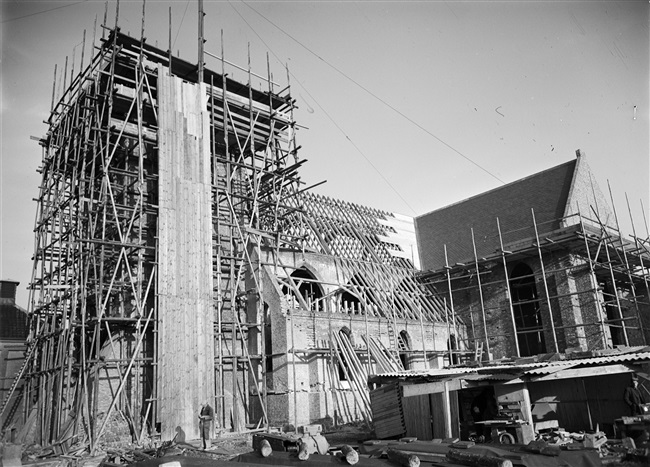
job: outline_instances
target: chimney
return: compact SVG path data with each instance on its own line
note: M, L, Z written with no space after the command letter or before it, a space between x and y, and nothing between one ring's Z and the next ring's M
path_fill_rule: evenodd
M5 280L0 280L0 299L8 299L13 303L15 303L17 286L19 285L19 281Z

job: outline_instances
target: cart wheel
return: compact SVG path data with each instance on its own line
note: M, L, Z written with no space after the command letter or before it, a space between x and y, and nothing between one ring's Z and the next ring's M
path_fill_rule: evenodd
M498 439L500 444L515 444L515 439L513 435L509 433L505 432L504 432L500 434Z

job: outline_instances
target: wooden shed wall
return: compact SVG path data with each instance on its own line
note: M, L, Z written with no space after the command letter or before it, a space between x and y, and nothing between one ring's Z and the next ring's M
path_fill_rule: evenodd
M371 404L376 435L378 439L383 439L402 435L406 432L405 423L405 415L403 410L401 392L398 383L393 383L381 387L374 390L370 391Z
M163 439L172 439L176 426L181 426L190 440L199 437L198 412L202 400L208 400L214 408L214 343L213 339L211 187L210 138L205 85L188 83L169 75L158 67L159 148L158 303L158 414Z
M406 436L412 437L416 437L421 440L429 440L439 438L443 439L449 436L459 436L460 431L459 424L458 391L449 391L449 410L451 430L450 434L447 433L445 398L444 393L430 393L407 397L402 397L402 402L405 426L406 426Z
M629 411L623 400L623 394L626 386L630 385L630 377L626 374L616 374L584 378L564 379L553 381L528 383L531 404L548 403L551 409L555 411L560 426L568 430L575 431L588 430L591 424L593 430L597 423L601 429L613 426L614 420L624 415L629 415Z

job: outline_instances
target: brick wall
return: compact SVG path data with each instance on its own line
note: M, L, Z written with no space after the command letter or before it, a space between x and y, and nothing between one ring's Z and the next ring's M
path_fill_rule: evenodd
M611 284L607 285L608 296L604 296L603 291L606 284L611 282L605 271L599 270L597 279L591 271L587 259L574 255L565 249L545 253L543 257L546 282L542 275L542 268L538 258L530 257L508 263L509 274L518 263L522 262L529 266L535 277L539 311L541 315L546 352L554 352L550 307L559 352L569 350L592 350L612 347L612 329L608 325L603 303L606 299L614 303ZM503 267L495 262L488 268L489 273L481 275L483 300L488 340L493 359L516 356L513 327ZM456 279L452 284L455 313L464 320L468 331L470 348L474 340L485 342L486 338L479 289L475 274L470 274L470 278ZM623 315L625 319L629 345L645 345L643 333L637 324L638 313L642 318L648 313L648 305L635 301L630 288L623 289L619 281L617 291ZM644 282L638 281L635 291L637 299ZM650 318L643 320L644 330L650 330ZM610 307L611 312L618 318L618 310Z
M389 333L390 320L382 317L340 313L341 308L335 305L336 296L335 291L350 280L350 274L339 267L333 258L321 255L286 252L280 254L279 264L292 266L286 269L265 266L262 301L268 305L271 322L273 360L272 387L268 400L268 415L272 424L296 423L302 425L325 419L335 419L340 422L348 422L362 419L349 382L342 381L338 390L333 391L332 384L338 385L338 368L333 364L328 350L330 333L336 333L344 328L349 330L353 346L361 351L357 353L363 365L367 363L363 336L371 336L379 340L387 347L394 345L391 336L396 339L400 332L406 331L412 350L420 350L444 352L447 348L448 333L446 324L425 322L421 326L419 320L396 319L394 334ZM331 311L312 311L294 307L295 303L284 296L274 273L281 277L290 274L297 267L306 267L323 285L323 295L331 294L330 302L324 308ZM410 368L438 367L440 363L438 356L433 354L428 355L429 361L425 362L422 353L409 354L407 361ZM296 349L295 362L289 352L291 347ZM265 262L272 264L271 258L267 256ZM458 330L464 336L465 328Z

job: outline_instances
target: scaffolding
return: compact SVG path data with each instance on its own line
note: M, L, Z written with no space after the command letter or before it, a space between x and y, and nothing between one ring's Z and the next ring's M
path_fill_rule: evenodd
M153 102L155 75L143 62L141 43L122 44L113 31L86 68L77 75L51 110L48 133L40 142L43 148L41 172L42 176L35 223L34 267L31 280L29 306L31 325L26 397L27 402L38 400L34 409L27 403L25 417L35 410L39 424L37 431L43 444L70 444L84 429L91 446L100 435L104 425L93 425L98 418L99 381L111 372L118 375L115 401L130 421L130 428L139 437L149 416L139 417L140 410L149 412L153 397L156 319L155 281L156 225L156 122ZM128 375L141 380L129 398L123 395ZM110 356L102 355L101 348L109 344L113 351ZM146 401L141 407L133 401Z
M647 332L650 325L650 244L647 229L645 239L638 236L628 201L628 208L633 235L623 236L615 209L613 225L606 225L598 215L598 206L592 205L590 213L582 213L577 205L574 214L544 222L537 222L534 209L530 211L530 225L515 230L503 231L499 219L495 218L497 236L493 238L486 236L481 239L484 245L498 245L497 250L477 252L477 243L473 229L471 233L473 257L449 265L447 258L447 245L442 245L446 265L438 270L424 272L419 275L420 280L434 288L448 302L453 313L467 323L468 332L464 347L487 350L486 360L511 357L547 358L559 352L589 352L621 346L645 346L650 338ZM525 273L515 266L523 263L531 266ZM496 356L490 347L496 345L500 346Z
M172 420L193 420L198 398L214 402L217 425L235 430L268 426L266 360L273 357L266 349L263 273L267 269L279 277L285 294L295 299L300 310L311 312L320 306L325 316L354 314L390 323L387 347L366 334L366 363L371 371L371 346L375 351L374 364L389 367L410 351L394 330L397 320L419 321L424 335L424 322L450 322L445 303L416 281L412 254L395 242L395 215L310 194L298 176L301 165L289 83L282 90L272 77L268 60L266 77L253 73L250 66L238 67L221 56L203 50L203 38L199 37L199 64L190 63L144 42L144 15L140 40L124 34L117 28L106 28L91 62L62 83L63 95L56 96L56 70L48 132L42 139L42 181L37 199L33 268L29 299L30 325L27 358L19 377L25 380L23 421L36 421L37 442L62 450L96 448L105 433L125 421L130 439L138 442L149 436L174 437ZM292 277L296 266L282 263L282 251L310 252L332 258L341 274L350 280L339 287L339 301L314 303L301 292L308 279ZM214 374L195 389L177 375L195 365L184 353L188 348L199 348L195 372ZM349 357L364 352L336 342L330 329L326 351L331 365L341 361L340 347ZM295 366L301 352L322 353L322 349L297 349L292 345L289 351L296 402ZM227 77L229 67L245 71L249 79L243 84ZM189 401L179 408L169 401L184 400L179 391L190 391ZM218 73L203 64L207 55L221 68ZM368 390L359 380L356 397ZM426 361L429 350L422 348L422 359Z
M29 302L30 330L25 362L12 388L25 381L23 422L35 424L36 442L61 451L96 450L108 430L139 443L149 435L171 440L176 422L192 427L198 399L214 402L216 426L236 431L269 426L266 360L275 357L267 347L264 279L269 273L292 306L287 314L292 344L283 352L292 369L293 417L298 417L296 367L303 355L320 355L327 359L332 395L342 405L343 392L334 367L354 365L354 395L370 422L368 388L361 376L382 369L403 369L400 357L420 355L423 362L447 353L448 349L426 348L425 326L430 326L430 340L435 338L435 322L446 328L445 339L464 324L430 288L416 280L416 260L399 233L413 219L309 193L299 176L301 166L288 69L285 87L275 82L268 59L266 77L252 72L250 58L243 68L224 59L223 38L220 55L204 50L202 2L199 2L199 56L197 65L171 55L171 16L169 49L165 51L146 43L144 35L144 4L140 39L123 34L118 27L119 3L114 28L102 26L102 37L89 64L63 71L62 95L57 95L56 66L47 134L39 141L42 148L41 183L36 203L34 253ZM300 266L282 260L286 251L318 255L332 262L339 276L330 283L296 275ZM294 346L294 322L300 314L315 314L330 324L328 332L308 349ZM352 346L332 330L333 316L365 320L364 347ZM414 350L396 330L400 321L419 324L423 348ZM386 326L387 336L372 336L367 321L376 320ZM333 295L315 297L305 292L305 287L333 288ZM228 78L231 68L247 73L246 84ZM205 64L206 56L216 64L216 71ZM188 349L201 349L196 356L186 355ZM196 385L182 379L191 373Z
M277 253L263 248L264 260L260 263L271 271L286 299L290 342L288 346L288 364L294 377L298 367L319 359L327 362L327 370L323 376L327 392L331 391L332 403L339 414L358 413L368 423L372 422L367 375L385 371L403 371L409 368L429 368L431 364L438 366L449 354L445 342L452 334L451 327L459 333L464 324L453 316L443 300L432 289L417 281L413 253L408 248L416 243L413 219L395 214L303 191L298 198L308 228L296 232L300 243ZM297 346L294 329L303 328L307 322L311 328L320 330L315 339ZM310 273L305 264L321 264L319 278ZM299 386L294 379L290 390L295 408ZM404 328L410 329L411 336L418 344L416 349L409 341ZM294 409L292 421L296 424L296 414Z
M248 82L243 84L227 78L227 67L234 66L219 56L220 74L204 67L201 36L199 66L144 43L144 14L142 37L137 40L108 27L94 57L74 78L58 100L53 92L47 135L40 140L43 151L35 227L34 263L30 295L31 334L25 372L27 402L24 417L36 416L40 444L67 447L82 441L94 448L117 411L127 422L133 440L160 429L160 347L162 279L172 277L161 255L173 255L160 247L161 236L175 227L161 224L167 220L163 179L170 176L161 155L168 144L185 144L164 132L170 129L187 137L190 118L172 122L174 99L188 99L189 89L197 89L196 98L202 105L200 118L207 118L209 127L198 147L209 155L207 165L196 169L210 174L208 199L199 201L209 211L207 233L210 241L212 272L202 285L210 284L209 331L215 358L207 357L215 370L215 396L218 418L224 423L228 406L237 406L239 390L227 391L223 384L228 378L235 387L242 378L255 378L246 334L253 323L245 323L246 292L243 279L260 271L256 253L264 239L274 247L293 242L287 223L299 231L302 220L294 199L300 188L297 172L303 162L298 159L290 86L280 90L268 71L264 78L247 69ZM267 92L254 89L253 76L268 86ZM108 406L101 381L109 386ZM235 420L236 429L244 429L244 421ZM163 101L171 102L163 115Z
M217 424L238 431L269 425L267 359L276 357L267 347L264 277L271 276L287 302L290 343L283 351L292 379L293 417L297 417L296 367L303 355L319 355L328 361L330 388L338 405L344 399L336 368L342 368L354 386L353 395L365 419L370 422L368 390L359 375L404 368L399 358L417 356L424 365L441 356L451 365L466 357L481 359L484 347L490 359L499 345L518 357L527 353L528 337L547 340L551 352L565 351L576 338L586 350L647 343L650 243L636 234L624 239L616 220L614 228L600 221L597 210L562 218L559 229L537 222L531 210L531 226L522 232L503 232L497 218L497 251L481 252L472 231L472 258L450 266L444 244L445 267L417 275L414 253L406 250L400 223L413 222L393 214L312 194L299 178L301 165L290 85L283 88L273 80L268 61L266 77L236 65L225 60L223 46L219 56L204 50L200 31L198 64L192 64L144 42L144 26L140 40L121 33L117 27L106 31L89 64L63 83L64 94L55 100L55 81L47 133L40 141L43 153L35 226L34 263L29 298L30 324L27 358L18 378L25 379L23 420L37 420L38 443L66 451L77 445L94 448L118 418L127 422L129 436L137 442L150 435L173 438L169 403L188 385L174 376L174 369L192 367L182 354L192 337L176 331L190 328L200 341L200 371L211 373L208 384L192 390L192 400L182 408L187 421L199 396L215 402ZM285 252L319 256L330 261L339 276L329 281L301 274L301 264L285 261ZM327 322L327 332L309 348L295 347L294 322L305 317ZM350 315L364 322L363 346L352 346L332 327L333 320ZM560 292L550 278L559 273L587 278L588 286ZM413 349L397 331L399 321L419 324L421 348ZM565 324L561 318L565 303L593 311L591 319ZM536 271L518 275L515 282L504 272L521 259L536 263ZM427 348L435 322L445 327L446 346ZM530 304L541 313L541 323L522 323L521 309ZM370 319L387 326L383 342L368 329ZM227 78L231 66L247 73L246 84ZM531 280L539 285L534 296L515 295ZM500 333L490 327L496 314L506 323ZM205 66L204 56L213 58L219 72ZM505 290L499 303L492 299L495 289ZM330 294L315 294L316 287L332 290ZM187 246L187 255L174 249Z

